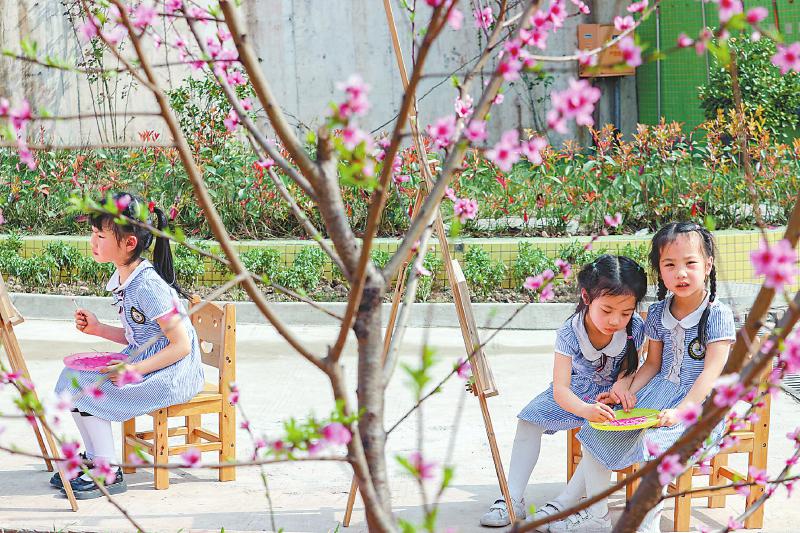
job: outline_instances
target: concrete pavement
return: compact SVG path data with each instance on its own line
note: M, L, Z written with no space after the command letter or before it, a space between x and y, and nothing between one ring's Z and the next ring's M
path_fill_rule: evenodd
M130 489L117 499L147 531L272 531L272 523L258 469L241 467L236 482L217 483L211 470L171 470L171 487L165 491L154 491L151 472L143 470L126 477ZM424 456L441 463L454 437L453 462L456 467L452 488L445 492L439 514L441 530L450 525L460 532L483 531L477 520L499 492L477 400L464 392L462 382L452 381L423 410ZM238 377L243 405L256 431L274 438L280 434L281 422L290 417L302 418L312 411L324 416L332 407L331 394L322 373L292 353L268 326L244 325L238 326ZM81 502L77 514L48 485L43 462L17 455L0 455L0 529L91 531L133 531L132 527L112 505L102 499ZM488 399L503 460L507 467L518 410L551 381L553 331L504 331L486 349L501 395ZM269 467L269 480L276 527L289 532L333 531L340 527L352 474L346 464L296 463ZM62 365L60 360L65 354L88 349L114 348L75 331L69 322L30 320L16 329L32 375L40 391L51 391ZM417 485L391 458L396 454L406 455L416 448L418 420L413 416L389 437L389 465L394 509L399 517L419 523L422 506ZM560 491L565 481L566 441L564 433L544 438L541 457L525 495L529 504L540 505ZM409 329L401 361L414 365L425 339L438 350L439 361L433 374L444 375L464 352L459 330L443 328ZM773 404L769 472L777 473L792 448L785 434L800 423L800 405L782 393ZM799 497L788 500L783 488L767 505L764 531L772 533L797 531L800 520ZM743 497L728 497L727 508L707 509L703 500L695 500L692 526L720 527L743 509ZM399 370L387 392L386 419L389 426L414 403L404 377ZM24 422L3 420L6 430L0 437L0 442L35 451L36 447L31 429ZM296 329L298 336L319 354L334 338L335 328L319 326ZM352 342L343 360L351 391L356 381ZM358 499L350 531L365 531L363 507ZM238 431L239 457L247 457L253 448L246 433ZM612 497L612 512L618 516L624 506L623 494ZM663 531L672 531L671 503L661 521ZM0 412L10 412L10 394L1 392ZM66 431L77 436L77 431L69 420ZM204 459L214 461L216 456L209 454Z

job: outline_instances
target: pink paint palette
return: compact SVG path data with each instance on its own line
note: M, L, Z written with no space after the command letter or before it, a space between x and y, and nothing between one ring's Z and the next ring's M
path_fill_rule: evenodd
M64 358L64 363L67 368L83 371L98 371L106 367L112 361L124 361L129 357L125 354L112 352L83 352L70 355Z

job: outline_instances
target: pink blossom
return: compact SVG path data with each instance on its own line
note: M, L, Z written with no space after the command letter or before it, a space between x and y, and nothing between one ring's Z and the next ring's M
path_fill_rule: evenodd
M735 15L743 12L743 8L741 0L716 0L714 2L719 4L719 19L722 24L727 22Z
M462 224L471 219L475 219L478 209L477 201L466 198L461 198L456 201L454 205L454 215L459 218Z
M415 264L415 269L417 273L418 276L430 277L433 273L422 264Z
M568 15L563 0L552 0L549 10L548 19L553 25L553 27L557 29L562 27L565 20Z
M452 8L449 12L447 16L447 22L451 29L456 31L461 29L463 25L464 14L460 10L456 8Z
M680 409L677 413L677 417L680 422L687 426L693 425L699 420L702 409L701 405L693 403L688 403L684 408Z
M364 131L354 126L347 126L342 131L342 138L343 144L347 150L351 151L355 150L357 146L363 142L367 142L369 138L368 134Z
M614 26L618 31L623 32L634 27L635 22L632 16L628 15L624 17L616 16L614 19Z
M785 74L791 70L796 72L800 72L800 41L787 46L780 44L776 46L778 50L772 58L772 64L781 69L781 74Z
M96 400L100 400L104 398L105 394L97 385L98 384L93 383L83 388L82 391L84 394Z
M134 369L126 366L126 367L121 374L117 384L118 387L124 387L125 385L132 384L140 383L143 379L142 375Z
M710 459L703 459L698 465L699 470L702 475L707 475L711 474L712 469L711 466Z
M641 48L635 44L634 38L630 36L626 36L618 42L618 47L626 64L632 67L639 67L642 63Z
M179 215L177 207L174 205L172 205L169 210L169 216L170 220L176 220L174 219Z
M498 73L502 76L505 81L513 81L519 78L519 73L522 69L522 65L519 61L509 58L507 58L500 62L498 69Z
M459 96L456 98L454 106L456 114L460 117L467 118L471 116L473 112L472 106L473 104L473 98L467 93L462 100Z
M132 201L131 195L125 194L115 200L115 204L117 211L121 213L129 206Z
M195 18L203 24L208 24L209 18L207 11L202 8L198 7L192 7L189 12L189 16Z
M487 140L487 123L481 120L473 119L468 124L464 131L465 136L470 142L475 143L481 142Z
M677 454L671 454L663 457L657 468L659 475L659 481L661 485L665 485L672 481L674 478L682 472L683 466L680 461L680 456Z
M0 117L2 117L8 115L10 107L10 103L8 99L6 98L0 98Z
M759 6L748 10L746 15L746 19L749 24L754 25L760 22L765 19L768 15L768 10L763 7Z
M76 477L80 471L83 462L81 458L78 454L80 447L79 443L72 441L74 442L65 442L61 444L61 453L63 460L58 462L60 466L65 472L70 479Z
M543 287L539 295L539 301L544 302L552 300L555 296L554 291L552 284L550 284Z
M132 465L136 465L136 466L145 464L145 462L136 452L132 452L128 455L127 460L127 462Z
M605 224L613 228L619 227L623 220L621 213L617 212L613 217L610 215L605 215L604 220Z
M190 447L189 449L180 455L182 465L191 468L198 467L200 463L201 457L201 453L198 449L194 447Z
M231 33L224 28L220 28L217 32L217 36L221 44L231 39L232 37Z
M232 133L235 132L239 124L239 117L235 110L231 109L226 117L223 122L227 130Z
M427 5L434 8L439 6L443 4L444 0L425 0Z
M420 453L415 451L410 454L408 458L410 463L416 471L417 477L422 480L432 480L435 474L436 463L425 461Z
M585 50L579 50L578 53L578 61L580 65L590 67L596 66L598 62L598 58L596 54L591 54Z
M558 267L561 274L566 281L571 275L572 273L572 265L568 261L558 258L554 262L556 267Z
M339 422L331 422L324 427L321 432L324 439L333 445L340 445L345 446L351 441L352 435L349 429Z
M240 103L242 107L245 111L250 111L253 109L253 105L251 99L249 98L243 98Z
M648 6L649 0L641 0L640 2L636 2L627 7L627 11L631 13L643 12Z
M718 407L727 407L736 403L741 395L744 391L744 387L739 380L739 376L735 374L730 374L719 377L715 385L716 394L714 396L714 404Z
M477 28L488 29L494 21L493 13L491 7L487 6L481 10L474 10L473 15L475 19L475 27Z
M236 69L231 69L228 73L226 80L231 86L244 85L246 82L242 72Z
M764 285L773 288L778 292L782 292L785 285L789 285L793 283L798 270L797 263L797 254L788 240L783 239L771 247L766 241L762 240L758 250L751 252L751 262L754 268L755 275L765 275Z
M445 191L445 197L449 199L454 202L458 201L457 200L457 197L455 195L454 189L449 187L447 187ZM414 246L418 246L418 242L417 244Z
M228 397L228 402L232 405L237 405L239 402L240 394L239 390L232 390Z
M486 151L486 157L496 165L504 172L510 171L514 164L520 159L519 133L515 130L509 130L502 134L500 141L491 149Z
M26 123L32 119L31 107L27 99L23 99L17 107L9 111L9 117L11 120L14 130L19 131L23 129Z
M275 165L275 161L271 158L267 157L267 158L260 160L255 163L258 167L264 170L267 170L271 168Z
M571 0L573 4L577 7L579 12L582 14L586 15L590 14L591 11L588 5L583 2L584 1L578 0Z
M145 3L141 3L133 12L132 17L133 26L139 29L143 29L150 25L156 16L157 14L156 10L151 6Z
M794 332L785 342L782 350L778 358L779 360L785 366L784 372L788 372L793 373L800 370L800 333Z
M127 34L127 30L123 25L117 25L109 31L102 31L102 37L111 44L114 45L118 45Z
M34 170L36 167L36 163L34 158L33 153L28 147L22 139L19 139L17 145L18 143L18 155L20 159L20 162L25 163L30 170Z
M320 452L324 450L326 443L325 441L315 441L308 444L307 450L310 456L314 456L319 454Z
M437 148L446 148L452 144L456 128L455 117L450 115L437 119L434 125L429 125L427 128L428 135L433 139Z
M182 0L166 0L164 8L166 13L170 15L173 15L183 7Z
M370 106L367 95L371 87L364 82L360 75L353 73L346 82L337 84L337 88L344 91L347 96L347 100L340 108L340 112L343 118L347 118L352 115L357 116L364 116L368 111Z
M786 434L786 437L790 440L794 440L796 449L800 444L800 426L799 426L792 431Z
M590 85L587 80L577 80L571 79L568 88L561 91L554 91L551 96L552 107L547 116L549 126L561 133L567 133L565 120L574 118L579 125L590 126L594 124L592 114L596 103L601 95L599 89Z
M456 372L459 378L467 380L470 376L471 366L467 360L461 359L456 363Z
M392 177L393 181L396 185L400 185L409 181L410 181L411 177L409 175L405 174L394 174Z
M87 42L94 38L98 35L98 28L100 24L96 17L92 16L79 26L77 30L80 37L83 42Z
M543 161L541 153L547 146L548 142L546 138L539 136L534 136L527 141L520 144L521 153L534 165L540 165Z
M528 276L523 284L524 288L531 291L536 291L543 285L544 281L541 275L535 276Z
M735 491L740 495L744 496L748 496L750 494L751 490L750 486L745 484L737 484L735 487Z
M240 428L244 430L249 431L250 429L250 422L249 420L245 420L240 423Z
M659 446L651 440L645 437L644 442L647 451L651 457L656 457L661 454L661 450Z
M687 48L691 46L695 42L689 36L682 32L677 39L677 43L678 47L683 48Z
M768 483L768 479L766 471L751 465L748 470L750 481L756 483L757 485L764 486Z
M114 470L110 465L108 460L104 458L98 457L93 460L95 466L91 473L100 483L107 484L115 479L116 472Z
M504 96L502 93L498 93L495 97L493 101L493 105L498 105L502 104L504 100Z

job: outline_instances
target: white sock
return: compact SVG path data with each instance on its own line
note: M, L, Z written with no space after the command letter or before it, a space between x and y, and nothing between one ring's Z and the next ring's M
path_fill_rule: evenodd
M521 501L533 470L538 460L544 428L519 418L515 436L508 473L508 484L511 497L517 501Z
M553 500L562 511L577 504L581 498L586 497L586 490L585 473L584 469L576 468L575 472L567 484L565 489Z
M83 422L86 430L89 435L94 447L94 457L106 459L109 463L114 462L116 457L111 422L94 416L85 416Z
M576 471L576 475L578 474L577 470L584 470L586 493L587 497L591 497L608 489L611 476L611 471L599 462L591 453L584 449L583 457ZM587 509L596 517L600 518L608 515L608 499L607 496Z
M72 414L74 420L83 441L86 453L88 459L93 459L95 455L93 442L90 434L86 428L84 421L86 417L77 412L73 411Z

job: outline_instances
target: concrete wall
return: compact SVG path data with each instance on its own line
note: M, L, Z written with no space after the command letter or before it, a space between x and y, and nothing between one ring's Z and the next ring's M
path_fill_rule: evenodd
M357 71L371 84L373 109L363 125L373 130L391 122L399 106L402 93L382 2L375 0L245 0L242 14L265 72L284 111L298 127L318 125L331 100L342 97L335 89L336 84ZM57 114L106 110L108 105L97 105L97 91L81 76L0 58L0 94L26 95L37 107L42 106ZM61 57L81 57L78 42L62 1L0 0L0 44L17 50L21 35L31 35L43 53ZM468 3L462 2L466 16L463 30L456 32L446 29L432 51L426 69L427 76L420 85L420 121L424 125L451 111L456 93L448 79L452 72L461 72L474 60L485 37L474 27ZM131 111L154 109L153 99L129 80L125 75L107 82L114 95L117 117L47 126L59 138L73 141L124 136L135 140L137 130L153 128L164 131L152 118L132 118ZM494 110L490 127L493 138L508 128L543 129L548 91L562 89L576 73L576 63L547 65L555 78L548 90L531 76L507 86L505 102ZM570 17L564 28L550 38L547 54L557 55L573 53L577 42L576 25L582 22L610 22L616 10L625 8L618 2L596 2L598 11L587 17ZM623 131L634 131L637 114L634 82L632 77L622 80ZM411 64L411 22L396 0L393 6L407 65ZM605 93L597 114L600 125L614 118L609 81L600 80ZM551 140L556 144L573 137L583 144L591 142L586 132L573 130L563 137L552 133ZM175 68L159 70L167 86L187 74L185 69ZM420 1L418 21L425 20L430 9ZM481 86L477 83L472 92L476 97ZM160 50L156 60L165 60ZM121 101L122 92L131 94Z

